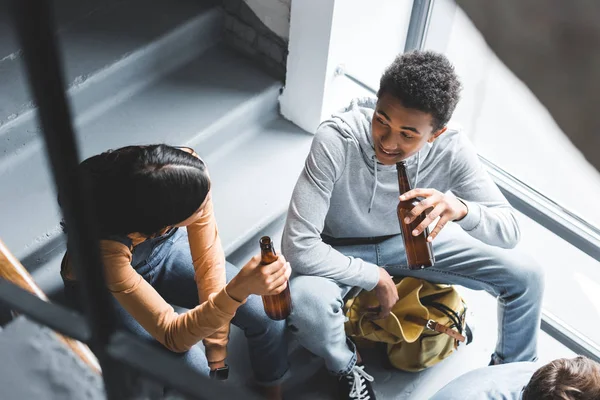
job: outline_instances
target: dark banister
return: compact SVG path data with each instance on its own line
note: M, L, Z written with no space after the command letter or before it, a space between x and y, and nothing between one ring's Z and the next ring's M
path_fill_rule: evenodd
M29 292L19 287L8 281L0 279L0 301L16 312L25 314L32 320L45 325L50 328L62 334L82 342L89 342L91 336L90 327L83 317L77 313L71 310L56 304L49 303L33 295Z
M12 5L16 29L23 54L30 89L37 106L37 114L41 124L44 141L51 165L52 173L62 204L63 215L69 228L68 245L77 277L81 284L81 295L83 306L89 320L92 334L89 343L91 349L97 357L102 367L106 390L110 400L118 398L119 377L112 373L114 361L107 357L105 349L115 328L115 318L109 302L109 294L105 287L100 254L97 244L96 226L91 209L91 199L78 172L79 159L69 109L64 90L64 84L57 44L50 1L26 0L13 0Z

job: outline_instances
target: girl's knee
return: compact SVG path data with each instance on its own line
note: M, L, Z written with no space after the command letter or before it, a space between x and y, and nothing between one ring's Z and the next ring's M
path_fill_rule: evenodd
M184 353L174 353L181 357L184 362L190 367L201 374L208 376L210 370L206 356L203 350L199 345L194 345L191 349Z

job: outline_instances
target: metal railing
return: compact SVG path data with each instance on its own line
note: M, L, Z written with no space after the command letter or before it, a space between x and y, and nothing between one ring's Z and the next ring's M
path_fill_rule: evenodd
M82 287L81 297L87 319L55 304L46 303L28 292L7 281L0 281L0 300L11 307L62 334L88 344L100 363L107 397L111 400L121 400L136 396L130 390L128 379L132 371L138 371L157 380L187 396L199 399L238 398L251 399L256 397L235 387L222 385L198 373L164 350L157 349L127 333L117 330L115 316L109 300L110 294L105 286L99 249L95 218L91 210L91 197L78 173L79 159L69 107L65 95L63 77L57 44L50 1L28 0L13 0L10 7L23 54L30 88L36 104L46 149L50 160L53 178L59 193L65 222L69 226L68 245L76 275Z
M404 52L408 52L414 50L418 50L423 48L425 43L428 30L429 23L431 19L431 14L433 10L433 0L414 0L413 3L409 25L406 38Z
M585 220L529 186L480 155L481 161L499 188L513 207L536 222L598 261L600 261L600 230Z

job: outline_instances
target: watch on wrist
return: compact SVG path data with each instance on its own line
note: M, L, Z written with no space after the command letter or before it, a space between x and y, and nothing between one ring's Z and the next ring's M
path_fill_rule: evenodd
M209 376L211 379L220 380L226 380L228 379L229 371L229 365L224 365L226 366L222 367L210 371Z

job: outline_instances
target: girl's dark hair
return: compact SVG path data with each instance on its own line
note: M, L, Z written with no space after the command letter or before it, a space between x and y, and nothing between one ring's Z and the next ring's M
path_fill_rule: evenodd
M592 360L583 356L579 356L571 359L564 358L555 360L543 366L534 373L529 383L524 389L522 397L523 400L593 400L600 399L600 365Z
M190 217L203 203L210 189L210 182L204 162L186 151L163 144L143 146L131 146L109 151L86 159L79 165L82 177L91 189L93 200L101 237L113 235L124 235L136 232L151 236L165 228L179 223Z

